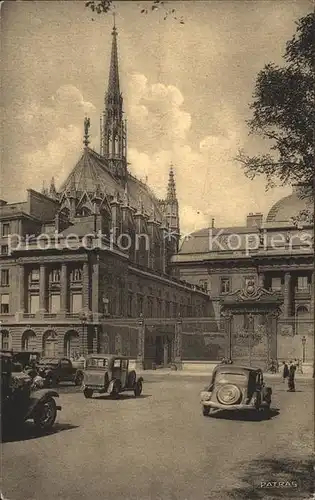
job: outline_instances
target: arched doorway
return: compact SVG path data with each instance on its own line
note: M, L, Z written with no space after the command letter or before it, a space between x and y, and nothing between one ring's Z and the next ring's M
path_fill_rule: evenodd
M10 334L8 330L1 330L1 348L5 350L10 350L11 346L11 343Z
M52 330L49 330L44 333L43 337L42 348L42 352L44 357L52 357L50 358L58 357L58 338L56 333Z
M74 330L70 330L65 334L64 341L64 356L68 358L75 359L79 358L80 350L80 341L79 334L78 332Z
M27 351L36 350L37 344L36 339L36 335L34 331L29 329L24 332L23 333L21 343L21 347L22 351Z
M303 335L308 332L307 331L307 322L310 318L309 310L307 306L303 305L298 305L296 311L296 334L299 335Z

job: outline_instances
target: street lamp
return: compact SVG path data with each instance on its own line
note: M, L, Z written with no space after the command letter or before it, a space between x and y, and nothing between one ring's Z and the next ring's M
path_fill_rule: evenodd
M251 366L252 354L252 344L251 340L252 340L252 336L254 337L253 325L254 323L254 318L252 314L250 313L248 316L248 332L249 358L249 366ZM254 339L253 337L253 341Z
M304 364L305 360L305 356L306 340L307 340L304 334L301 340L302 344L302 361Z
M81 346L82 356L84 356L85 352L85 327L87 324L88 320L88 316L86 312L84 311L82 311L79 316L80 319L82 324L82 337Z
M229 341L229 351L228 358L229 356L229 361L232 361L232 334L231 321L233 316L231 312L228 310L224 310L221 312L221 316L224 318Z

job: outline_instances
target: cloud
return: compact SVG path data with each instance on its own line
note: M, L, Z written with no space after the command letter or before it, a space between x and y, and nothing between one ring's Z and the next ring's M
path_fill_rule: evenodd
M130 83L128 106L128 115L132 124L128 130L136 130L136 134L132 132L128 154L131 171L142 179L148 178L148 183L159 197L165 197L169 168L171 163L175 166L176 185L180 208L181 227L184 232L194 231L209 225L213 217L217 226L244 225L247 213L251 211L268 211L272 203L284 195L282 189L270 191L267 196L264 192L264 178L251 181L245 177L240 166L234 159L239 149L247 139L244 131L238 127L238 120L233 106L221 103L214 106L212 118L205 136L193 145L190 139L190 133L193 128L191 115L183 109L184 99L181 91L173 85L165 85L161 83L150 83L145 75L133 74Z
M141 136L144 146L151 148L158 142L162 147L167 148L171 147L174 141L185 140L187 133L190 129L191 125L191 115L181 108L184 102L184 98L179 89L172 85L167 85L160 83L149 83L147 78L143 74L135 73L130 75L128 86L127 112L129 127L133 137Z
M19 122L25 124L33 147L25 153L23 160L25 166L23 179L27 185L31 185L36 189L41 189L43 181L49 182L54 175L57 186L62 182L74 166L81 153L83 134L83 122L85 114L89 115L97 110L92 103L85 100L79 89L72 85L61 85L44 106L35 100L27 103L18 116ZM91 143L99 142L98 138L91 137Z

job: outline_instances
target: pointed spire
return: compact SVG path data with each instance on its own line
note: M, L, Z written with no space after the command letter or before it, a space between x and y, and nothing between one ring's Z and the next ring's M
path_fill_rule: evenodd
M152 221L156 221L156 211L155 206L152 202L151 215L151 217L150 217Z
M169 176L167 192L167 195L166 200L169 201L176 201L176 191L173 166L172 164L170 165Z
M90 142L89 139L89 134L90 122L90 118L86 117L85 116L84 125L84 140L83 142L86 148L87 148Z
M127 182L125 185L123 197L123 205L125 206L129 206L129 200L128 189Z
M112 41L111 56L109 76L108 87L107 97L114 98L112 99L118 98L119 100L120 94L119 71L118 66L118 56L117 39L117 35L118 37L115 21L115 13L114 16L114 23L112 33Z
M143 205L142 196L140 192L138 199L137 212L139 214L143 214Z
M52 197L55 197L56 195L56 191L54 177L52 177L50 185L49 195Z

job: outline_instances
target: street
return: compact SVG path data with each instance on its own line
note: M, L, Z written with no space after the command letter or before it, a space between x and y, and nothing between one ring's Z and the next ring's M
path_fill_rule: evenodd
M135 399L133 394L123 395L117 400L101 397L86 400L76 387L60 387L60 403L62 407L53 434L39 437L34 436L32 426L28 425L23 436L4 443L2 451L3 496L10 500L56 500L121 499L158 500L245 499L311 498L313 469L311 462L314 438L313 407L313 380L298 380L296 393L288 393L286 385L276 378L269 379L274 391L270 419L261 420L242 416L232 418L228 416L202 417L198 394L208 382L208 377L144 374L144 389L142 397Z

